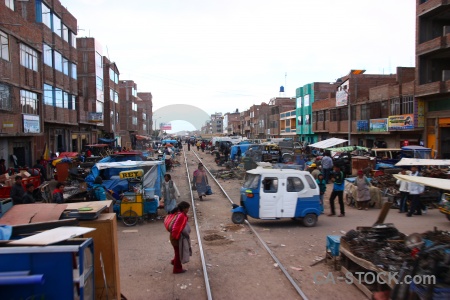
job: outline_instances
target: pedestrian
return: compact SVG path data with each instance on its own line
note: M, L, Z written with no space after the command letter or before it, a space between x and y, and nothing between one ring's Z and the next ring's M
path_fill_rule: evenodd
M10 197L12 198L13 205L23 204L23 197L25 193L25 191L22 184L22 178L20 175L16 175L18 176L15 176L15 183L12 185L10 193Z
M369 181L362 170L357 171L357 176L354 183L357 189L357 195L356 199L358 208L358 210L362 210L363 209L368 210L369 203L371 199L370 196L370 187L371 185Z
M229 157L230 151L230 147L227 145L225 145L225 148L223 154L224 154L224 158L225 162L227 162Z
M203 140L201 143L201 148L202 152L204 152L206 147L206 144Z
M106 200L106 192L104 187L103 186L103 180L101 176L97 176L94 181L93 185L92 186L93 193L95 200L100 201Z
M404 213L408 211L407 205L407 201L409 197L409 182L403 180L397 179L396 184L400 186L399 189L400 193L399 212L400 213ZM406 169L408 168L403 168L399 174L402 175L409 175L410 172Z
M35 166L34 164L33 168L39 169L40 173L40 177L41 181L42 184L44 181L47 181L46 170L46 168L42 165L40 160L37 160Z
M240 146L237 146L237 150L236 157L239 163L241 160L242 155L242 151L240 147Z
M408 190L411 203L409 212L405 215L410 218L413 214L416 215L422 215L422 211L421 207L422 207L420 200L420 196L424 191L424 186L420 184L412 182L408 182ZM417 166L412 166L411 168L411 172L410 176L420 176L418 170Z
M340 213L339 217L344 217L345 215L345 210L343 200L343 193L345 185L344 180L344 175L339 166L334 166L334 171L331 179L333 183L333 190L331 194L329 199L330 203L331 213L327 215L330 216L334 216L335 214L335 205L334 201L337 196L339 198L338 199L340 207Z
M200 149L201 144L200 139L199 142L198 140L196 144L197 150L198 152Z
M167 213L170 213L177 205L177 203L176 198L180 198L180 194L178 189L174 181L172 181L171 176L170 174L165 174L164 177L164 181L161 188L164 201L164 208Z
M300 170L305 170L305 166L306 162L303 156L304 155L296 155L296 164L300 166Z
M2 175L6 173L7 171L5 164L5 159L0 159L0 175Z
M318 184L320 195L320 203L322 207L322 211L323 211L324 203L324 195L326 191L326 182L322 173L319 173L318 176L317 180L316 178L316 183Z
M63 183L62 182L58 182L56 185L56 187L52 193L53 198L53 202L56 203L60 204L64 203L64 196L63 198L64 187L65 187Z
M206 195L206 193L208 182L207 175L203 165L204 164L200 163L198 164L198 168L195 172L194 170L193 179L193 184L195 184L195 187L197 191L200 200L201 202Z
M187 142L188 147L188 151L190 151L191 146L190 142Z
M183 201L178 204L177 208L177 212L173 212L178 214L175 220L171 229L170 236L170 241L173 247L174 251L174 258L170 261L173 266L173 273L175 274L184 273L188 270L182 269L182 261L185 262L189 261L189 254L190 246L186 247L186 243L190 244L190 225L189 227L187 212L189 211L190 205L187 201ZM190 250L190 255L193 253Z
M92 152L90 148L87 148L86 153L86 157L91 157L92 156Z
M23 204L28 204L35 203L36 201L34 197L33 192L35 188L33 183L28 183L26 186L26 191L22 199Z
M326 151L321 161L322 171L324 175L325 179L327 183L328 184L330 180L330 174L332 170L333 166L333 162L329 152L330 151Z
M314 163L313 162L310 166L310 170L311 174L314 178L316 180L318 179L318 175L321 174L320 170L317 169L317 165Z

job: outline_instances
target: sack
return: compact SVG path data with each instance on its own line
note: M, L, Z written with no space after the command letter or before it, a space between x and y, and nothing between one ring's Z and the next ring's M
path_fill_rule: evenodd
M208 195L212 195L213 193L211 188L208 184L206 187L206 190L205 194Z
M180 213L173 213L175 214L170 214L166 215L165 219L164 220L164 225L167 231L170 232L172 231L173 225L175 222L179 214Z

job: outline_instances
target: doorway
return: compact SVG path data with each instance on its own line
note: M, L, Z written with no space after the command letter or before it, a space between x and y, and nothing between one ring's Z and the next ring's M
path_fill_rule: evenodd
M450 159L450 127L442 127L440 128L441 138L441 158L444 159Z

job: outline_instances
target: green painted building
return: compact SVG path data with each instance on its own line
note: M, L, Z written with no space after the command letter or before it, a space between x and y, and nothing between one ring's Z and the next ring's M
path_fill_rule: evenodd
M318 142L318 135L313 132L313 115L312 102L328 99L331 93L335 93L336 89L336 85L325 82L313 82L315 83L310 83L296 89L296 119L297 123L296 132L298 140L313 143Z

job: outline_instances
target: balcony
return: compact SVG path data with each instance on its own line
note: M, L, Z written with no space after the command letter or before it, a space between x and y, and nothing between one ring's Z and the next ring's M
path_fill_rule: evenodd
M426 14L430 11L435 9L439 7L442 7L449 4L450 2L449 0L429 0L425 2L424 2L418 6L416 12L418 16L422 16Z
M435 81L437 82L432 82L427 84L417 85L416 90L416 96L418 97L429 96L439 94L444 92L446 88L445 88L446 86L448 91L448 81L444 82L440 81Z
M450 48L450 36L448 33L447 35L438 37L428 41L422 43L417 45L416 50L416 54L420 56L428 53L436 51L442 49L446 49Z

